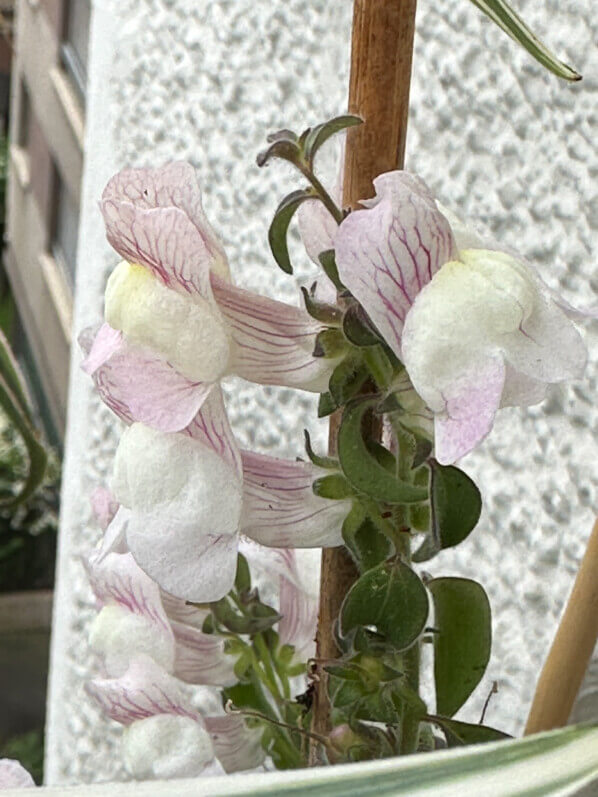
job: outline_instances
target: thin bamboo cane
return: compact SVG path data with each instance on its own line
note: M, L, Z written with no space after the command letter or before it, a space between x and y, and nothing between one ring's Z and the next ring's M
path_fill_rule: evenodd
M539 679L525 729L525 735L545 731L564 726L568 720L598 637L598 519L594 526L567 605Z

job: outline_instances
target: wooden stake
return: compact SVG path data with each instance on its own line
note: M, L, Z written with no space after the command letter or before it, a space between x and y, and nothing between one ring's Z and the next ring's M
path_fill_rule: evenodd
M355 0L354 7L349 98L349 112L359 115L365 120L364 125L348 130L345 157L343 205L354 207L361 200L374 196L372 180L381 173L403 167L405 148L415 20L416 0ZM339 655L333 636L333 627L345 595L358 575L354 563L343 547L323 550L322 560L319 621L317 635L317 658L330 659ZM312 731L325 737L330 731L330 707L327 695L326 673L321 672L315 689ZM330 426L330 451L335 452L339 417L333 417ZM318 744L310 748L310 765L320 764Z
M564 726L567 722L598 638L598 519L594 526L567 605L539 679L524 733L527 735Z

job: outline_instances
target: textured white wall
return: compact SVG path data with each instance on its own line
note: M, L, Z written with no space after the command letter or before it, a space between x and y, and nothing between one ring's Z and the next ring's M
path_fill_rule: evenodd
M223 236L238 283L295 302L297 282L277 271L267 251L266 230L276 202L294 184L290 174L277 166L260 172L253 163L267 132L283 126L298 128L345 110L351 14L350 0L95 0L94 7L76 318L78 329L100 319L104 277L116 260L105 242L96 202L110 173L121 167L187 157L198 166L205 191L205 209ZM463 0L420 0L407 160L431 185L446 205L488 227L499 238L537 263L547 281L580 305L592 302L593 258L598 248L598 53L598 22L590 0L520 0L518 6L534 28L586 75L582 84L568 87L542 71ZM513 733L521 730L536 678L568 592L598 504L597 413L591 402L596 391L597 335L589 333L592 362L582 383L553 391L545 405L530 411L504 410L491 439L462 464L481 485L486 509L478 530L464 546L434 563L434 573L471 575L486 584L494 610L494 654L479 697L462 716L477 719L486 689L495 678L501 684L486 721ZM112 418L93 395L74 352L47 737L47 783L86 782L122 777L115 727L100 716L81 688L97 667L86 647L86 627L94 611L79 557L90 549L100 534L89 522L88 494L106 478L118 431ZM242 444L293 456L301 452L301 428L311 425L312 399L288 391L258 388L235 382L228 389L230 416ZM598 710L589 693L582 711Z

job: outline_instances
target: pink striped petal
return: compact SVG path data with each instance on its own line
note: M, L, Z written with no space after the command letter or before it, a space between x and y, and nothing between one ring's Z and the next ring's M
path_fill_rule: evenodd
M304 660L315 653L315 641L319 604L319 567L312 562L303 562L298 556L303 552L290 550L293 556L289 563L289 574L280 578L279 612L282 616L278 628L281 643L293 645L295 649L295 659Z
M0 761L0 790L33 787L36 785L30 773L17 761L12 759L2 758Z
M228 714L230 715L205 717L205 723L206 727L211 736L216 758L220 761L227 774L256 768L264 762L265 754L261 744L262 728L249 728L241 715Z
M162 357L148 348L132 345L126 342L121 334L105 323L100 329L83 364L83 369L92 376L102 400L123 420L128 423L138 421L165 432L179 431L190 424L212 389L212 384L192 381L181 374Z
M96 679L86 684L86 691L91 695L110 718L124 725L129 725L135 721L161 714L170 714L199 720L200 716L192 707L178 681L155 663L150 657L142 655L132 660L126 673L119 678L107 679Z
M334 249L335 239L338 229L338 224L320 200L313 199L303 202L297 212L297 217L300 235L308 256L316 265L320 265L318 257L324 251Z
M186 434L217 453L241 478L242 470L240 451L229 421L224 402L222 391L219 386L214 386L206 400L203 402L201 410L185 430Z
M331 360L313 356L316 335L324 327L303 310L236 287L216 277L212 277L212 287L220 310L227 320L236 349L233 354L231 370L238 375L252 382L292 387L317 392L325 391L335 363Z
M336 238L336 258L341 280L362 305L381 334L397 356L401 357L401 337L405 318L419 291L446 262L456 255L456 247L449 223L438 209L429 190L422 180L406 172L396 171L380 175L374 181L376 198L362 203L367 209L352 212L342 223Z
M163 607L158 585L141 570L130 553L109 553L99 562L92 558L86 562L86 568L91 586L97 599L101 604L116 603L134 614L142 616L161 628L162 632L174 640L170 624Z
M121 171L109 181L102 196L101 208L106 226L108 240L118 253L129 262L147 267L166 285L184 294L197 293L206 298L211 295L209 276L211 270L226 278L228 274L227 260L219 240L204 214L201 202L201 194L194 168L186 163L172 163L158 169L129 169Z
M241 524L242 533L264 545L281 548L290 547L333 547L342 544L341 524L350 509L350 501L325 499L314 495L312 488L313 481L321 474L309 463L283 460L247 451L242 451L243 475L243 510Z
M232 686L238 680L234 673L234 658L224 653L224 639L215 635L205 634L198 629L183 623L171 621L171 625L175 640L175 654L174 675L187 683L220 686Z

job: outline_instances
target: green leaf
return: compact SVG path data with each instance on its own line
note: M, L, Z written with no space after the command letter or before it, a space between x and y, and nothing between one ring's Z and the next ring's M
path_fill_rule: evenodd
M428 715L426 718L441 728L446 738L448 747L456 747L473 744L484 743L508 739L512 737L494 728L478 724L472 724L459 721L442 716L432 715Z
M368 377L368 372L359 354L349 354L336 366L329 380L329 390L337 406L343 405L358 394Z
M293 139L294 134L290 131L281 131L270 135L267 139L272 143L268 148L257 155L256 162L259 168L265 166L272 158L285 160L296 165L300 162L301 154L296 138Z
M314 157L317 152L321 147L331 136L348 128L362 124L363 120L359 117L354 115L342 115L309 129L303 143L303 150L304 156L310 165L312 165Z
M336 500L341 500L354 496L353 490L342 474L337 473L321 477L317 479L313 482L312 487L314 494L320 497Z
M354 583L344 600L340 613L341 629L343 636L358 626L373 627L386 638L389 643L398 650L404 650L414 643L424 630L429 608L426 590L417 574L407 565L398 559L386 562L368 571Z
M413 557L414 562L423 562L435 555L439 550L456 546L466 538L476 526L480 516L482 505L481 495L476 485L464 472L454 466L444 466L430 459L430 489L431 527L430 534Z
M404 504L427 500L428 490L424 487L414 485L400 480L386 470L370 452L363 438L362 431L362 424L365 414L376 405L377 399L358 399L348 404L344 411L338 434L338 453L341 467L348 480L356 489L377 500L392 504Z
M273 256L281 269L288 274L292 274L293 270L288 251L287 239L288 227L296 211L304 201L312 199L317 195L309 188L295 191L285 197L278 206L268 232L268 239Z
M540 41L526 24L505 0L471 0L475 6L483 12L506 33L523 47L539 63L555 75L569 81L577 81L581 79L581 75L572 68L561 61Z
M582 788L598 781L598 726L570 727L547 733L438 753L403 756L380 761L370 761L343 766L306 768L290 773L285 772L245 773L240 777L223 779L219 776L202 778L201 784L206 793L237 795L248 797L278 797L282 794L294 797L420 797L488 796L497 797L572 797L580 794ZM181 783L173 780L159 783L160 797L181 797ZM99 797L110 797L114 792L113 784L93 786Z
M364 572L376 566L387 559L392 551L392 545L390 541L380 530L376 524L359 503L355 503L351 511L344 521L342 531L344 541L358 564L360 572Z
M436 630L434 637L434 671L438 714L450 717L464 704L482 678L489 660L491 647L491 611L488 599L482 586L473 580L450 577L432 579L427 585L433 599L435 614L434 626Z
M325 273L339 291L344 291L344 286L340 280L335 258L335 253L333 249L321 252L318 257L321 265Z
M338 405L330 392L321 393L318 403L318 409L317 413L319 418L327 417L338 409Z

